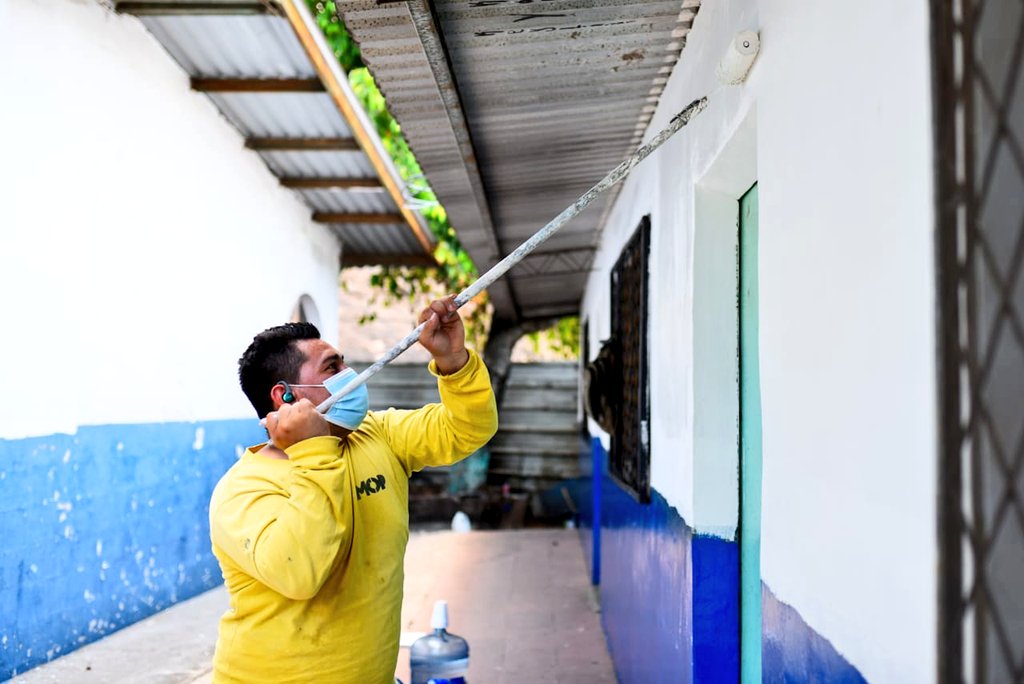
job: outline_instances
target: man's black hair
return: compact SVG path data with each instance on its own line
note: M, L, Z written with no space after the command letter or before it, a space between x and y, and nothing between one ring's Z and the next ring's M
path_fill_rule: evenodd
M306 358L295 343L300 340L320 339L320 332L313 324L306 322L284 324L267 329L257 335L239 360L239 378L242 389L261 419L274 410L270 394L271 388L280 381L297 382L300 369Z

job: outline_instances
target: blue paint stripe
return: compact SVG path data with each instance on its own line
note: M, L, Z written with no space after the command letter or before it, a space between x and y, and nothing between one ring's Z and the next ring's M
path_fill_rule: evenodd
M737 682L740 677L740 664L739 545L735 542L711 536L695 535L692 539L693 589L693 681L702 683L725 682Z
M591 583L596 586L600 584L601 578L601 523L602 519L601 510L601 489L600 484L604 477L606 458L606 454L602 444L598 438L593 438L591 447L592 461L592 520Z
M601 530L601 587L602 621L618 680L624 684L658 682L737 682L740 677L740 548L737 542L694 533L674 508L654 489L648 505L640 504L604 475L593 499L603 511ZM769 590L764 588L764 631L762 660L764 681L799 682L811 681L862 682L864 678L823 637L812 631L795 610L776 601Z
M692 653L692 581L690 570L691 533L681 518L656 491L652 491L650 504L642 505L606 478L601 497L605 523L602 528L601 571L602 620L619 680L622 684L661 682L690 682Z
M580 448L578 460L581 476L577 482L578 486L568 488L570 495L573 499L576 509L575 519L588 575L593 579L595 570L594 553L593 554L594 540L599 538L600 532L600 522L595 526L594 503L598 498L593 491L592 462L592 445L581 441L584 446Z
M60 434L19 440L0 440L0 473L4 494L0 501L0 629L0 680L57 657L221 583L220 570L210 550L207 510L210 494L219 477L236 460L236 446L259 442L263 436L256 420L248 420L82 427L75 435ZM202 444L196 439L199 428L203 434Z
M763 586L763 626L762 669L763 681L776 682L827 682L835 684L863 684L867 680L834 647L829 641L809 627L795 609L777 599L767 586Z

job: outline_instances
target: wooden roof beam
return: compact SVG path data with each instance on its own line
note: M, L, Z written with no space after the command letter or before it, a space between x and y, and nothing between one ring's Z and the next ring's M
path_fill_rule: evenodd
M328 212L315 212L312 217L315 222L331 224L404 224L406 223L404 216L399 213L350 213Z
M116 2L114 8L116 13L138 16L180 16L203 15L214 16L237 15L283 15L283 9L274 0L243 0L239 2L196 1L188 2L162 2L149 0L133 1Z
M432 258L422 254L355 254L343 253L341 264L342 268L349 267L386 265L391 266L423 266L428 267L437 266L437 262Z
M267 137L255 137L246 139L245 144L246 148L259 151L359 151L360 147L354 138L289 138Z
M280 184L284 187L292 189L331 189L335 188L348 189L383 189L381 181L377 178L333 177L316 177L312 178L292 177L280 178Z
M269 79L191 77L191 90L208 93L321 93L326 91L319 78L291 78Z

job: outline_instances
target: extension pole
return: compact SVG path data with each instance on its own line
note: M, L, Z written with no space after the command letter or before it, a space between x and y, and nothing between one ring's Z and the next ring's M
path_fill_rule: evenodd
M637 165L698 114L706 108L708 100L707 95L692 102L672 119L650 142L638 149L594 186L506 257L499 262L456 297L454 303L458 309L493 283L561 228L564 224L576 216L604 191L622 179ZM334 403L362 384L418 341L420 335L425 326L425 322L419 325L378 360L318 406L317 410L325 414Z

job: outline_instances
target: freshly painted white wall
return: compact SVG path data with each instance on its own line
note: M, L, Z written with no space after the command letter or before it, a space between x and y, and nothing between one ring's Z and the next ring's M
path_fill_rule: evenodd
M759 111L759 173L761 180L761 368L764 432L763 575L779 597L796 605L807 620L836 644L871 681L934 681L936 609L936 419L932 162L928 16L924 3L808 4L803 8L778 0L762 4L764 41L787 49L766 53Z
M5 138L0 184L0 311L4 333L0 338L5 390L0 396L0 439L73 431L77 425L249 417L253 412L238 387L236 361L255 333L288 319L301 294L311 295L322 317L324 338L336 343L339 242L328 230L310 222L310 212L291 192L281 189L256 154L243 149L241 137L206 98L190 90L187 76L134 17L117 16L92 1L17 0L0 4L0 126Z
M721 503L735 497L736 477L717 477L710 497L707 487L699 494L709 505L695 508L694 466L694 347L693 330L694 228L697 209L696 190L736 136L754 106L758 75L756 68L743 88L719 88L713 70L737 27L758 26L753 3L708 3L702 7L679 64L673 72L648 131L650 139L691 101L713 92L706 109L637 168L625 182L609 215L583 302L584 315L590 320L591 340L601 340L610 335L608 274L643 215L652 214L652 242L650 258L649 311L651 361L652 462L651 473L653 487L698 531L732 537L736 524L735 504ZM595 422L591 422L591 432L601 433ZM735 347L735 340L725 342Z
M724 512L703 504L700 421L699 348L691 335L707 312L694 303L695 251L701 193L712 176L721 175L723 154L745 125L755 126L760 208L760 360L763 424L762 574L766 583L871 681L927 682L935 680L936 453L933 220L930 81L927 8L919 3L799 3L767 0L704 3L650 128L651 136L691 100L715 89L714 68L734 31L758 28L763 49L745 86L714 92L709 108L633 173L612 209L583 306L594 340L609 334L607 273L641 216L651 212L653 225L651 280L652 418L652 485L697 530L719 534L728 527ZM728 494L728 478L717 477L710 491Z

